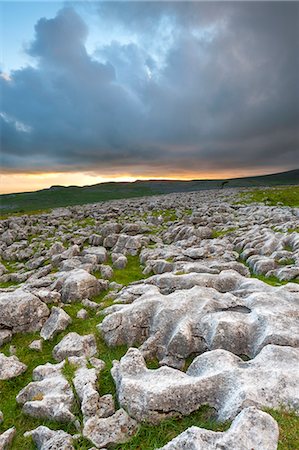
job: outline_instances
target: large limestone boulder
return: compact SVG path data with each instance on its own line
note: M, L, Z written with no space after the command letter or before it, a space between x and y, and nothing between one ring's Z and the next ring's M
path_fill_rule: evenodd
M0 380L6 380L17 377L18 376L25 372L27 368L28 367L24 364L15 356L6 357L3 353L0 353Z
M75 332L70 332L54 347L53 352L53 356L55 360L60 361L66 358L73 356L80 356L91 357L97 354L97 347L95 338L93 334L85 335L82 336Z
M246 408L236 417L228 431L224 432L215 432L194 426L189 428L159 450L213 450L217 449L230 450L277 450L279 430L276 421L268 414L253 407Z
M101 285L97 278L89 273L83 269L76 269L71 271L70 271L67 277L64 281L62 286L61 295L62 301L68 303L79 301L85 298L91 297L97 295L101 289Z
M148 281L155 282L158 286L146 283L128 287L121 291L116 298L117 303L103 311L106 316L98 327L108 345L113 346L126 344L130 346L138 344L144 356L148 358L157 357L161 364L166 364L173 367L182 368L187 357L193 354L200 354L208 350L223 348L235 354L253 357L267 344L299 346L299 329L298 325L299 293L291 292L287 286L276 288L259 281L246 278L233 271L226 271L218 275L192 273L180 276L167 276L153 277ZM167 295L159 293L161 288L172 284L179 288ZM180 284L185 287L190 289L179 289ZM131 304L118 304L129 302Z
M186 416L203 405L207 404L216 409L218 420L222 421L231 420L243 409L248 406L255 406L259 408L280 408L284 406L298 411L299 399L299 349L285 346L267 345L253 360L245 362L240 358L225 350L216 350L204 353L196 358L185 373L175 369L165 366L156 370L147 369L144 359L138 349L129 349L127 353L119 362L115 362L111 372L117 386L118 397L121 407L125 408L132 417L139 421L159 422L166 417L179 413Z
M20 332L27 332L40 330L42 326L49 314L49 310L47 306L33 294L26 292L21 289L10 292L0 293L0 327L11 329L13 333Z

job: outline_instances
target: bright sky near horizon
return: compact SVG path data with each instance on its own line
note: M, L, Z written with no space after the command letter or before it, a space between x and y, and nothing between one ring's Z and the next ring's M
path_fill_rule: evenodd
M299 167L299 52L299 2L108 2L2 1L0 5L1 23L1 46L0 77L1 193L35 190L57 184L68 185L72 184L83 185L112 180L130 180L152 178L174 178L189 179L233 177L276 172Z

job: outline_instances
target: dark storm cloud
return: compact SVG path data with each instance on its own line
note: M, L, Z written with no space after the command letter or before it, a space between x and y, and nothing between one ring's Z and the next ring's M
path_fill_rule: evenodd
M28 67L12 72L10 81L0 77L3 96L2 109L2 164L5 170L23 171L32 170L88 170L99 173L125 171L136 173L164 174L182 171L215 171L223 169L282 168L297 167L299 162L299 94L298 90L299 68L298 42L299 6L297 2L237 3L160 3L119 3L114 2L97 5L99 18L119 29L119 33L130 29L135 38L129 45L116 40L98 48L94 55L88 54L85 46L89 28L73 8L63 8L53 20L41 19L35 26L35 38L27 52L38 61L36 67Z

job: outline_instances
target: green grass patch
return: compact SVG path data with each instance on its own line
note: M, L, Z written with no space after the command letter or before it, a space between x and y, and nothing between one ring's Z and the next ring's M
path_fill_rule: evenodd
M17 282L12 281L8 281L6 282L0 282L0 288L6 288L14 286L18 286L20 284Z
M222 237L235 231L239 228L237 227L233 227L225 230L214 230L213 229L211 238L217 238Z
M141 280L146 278L150 275L144 275L142 272L143 268L140 265L139 256L135 256L127 255L127 259L128 261L127 265L125 269L114 269L114 275L111 281L114 281L121 284L126 285L130 284L132 282Z
M293 412L290 412L282 409L281 411L270 409L266 409L265 411L272 415L273 418L278 422L279 428L279 435L278 450L294 450L299 449L299 416Z
M240 194L240 199L243 203L247 204L255 202L262 203L271 206L276 206L277 204L281 204L284 206L296 207L299 206L299 186L294 186L290 187L280 187L261 189L257 189L252 191L246 192Z

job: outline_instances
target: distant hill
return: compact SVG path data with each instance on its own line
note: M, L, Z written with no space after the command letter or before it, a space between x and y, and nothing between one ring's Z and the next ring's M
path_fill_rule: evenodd
M174 192L187 192L210 189L218 189L224 186L226 188L289 185L299 184L299 169L290 171L267 175L240 178L211 180L194 180L190 181L170 180L152 180L129 182L116 182L102 183L89 186L80 187L76 186L53 186L49 188L33 192L0 195L0 214L15 213L24 213L32 211L43 210L58 207L93 203L107 200L145 196L173 193Z

